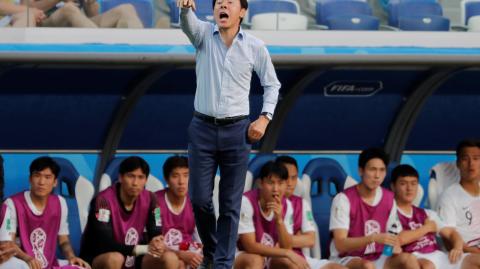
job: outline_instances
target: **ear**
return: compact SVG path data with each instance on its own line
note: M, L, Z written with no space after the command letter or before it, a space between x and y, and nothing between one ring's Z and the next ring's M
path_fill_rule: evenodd
M240 18L243 19L245 17L246 13L247 10L244 8L242 8L240 12Z
M358 173L360 177L363 177L364 172L364 168L360 167L358 169Z
M55 177L53 185L54 188L57 187L58 181L57 177L56 179Z

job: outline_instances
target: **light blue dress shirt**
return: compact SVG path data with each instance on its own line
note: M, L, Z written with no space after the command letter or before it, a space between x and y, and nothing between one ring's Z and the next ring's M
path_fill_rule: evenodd
M262 112L268 112L273 114L278 100L280 85L268 52L262 41L240 29L230 48L225 45L221 38L217 25L199 20L191 9L181 9L180 17L182 29L196 49L196 81L197 85L194 104L195 110L203 114L218 118L224 118L245 115L249 115L249 96L252 72L256 72L264 89Z

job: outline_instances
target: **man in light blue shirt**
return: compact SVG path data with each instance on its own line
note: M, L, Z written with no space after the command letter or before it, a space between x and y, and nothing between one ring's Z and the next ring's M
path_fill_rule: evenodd
M195 7L195 0L177 0L177 4L181 9L180 19L182 29L196 49L196 62L197 86L194 105L195 113L188 130L189 136L190 196L194 209L197 227L204 246L204 262L200 268L231 268L235 254L240 208L245 181L249 153L251 149L251 143L259 141L263 136L269 122L272 118L278 98L280 85L268 52L263 42L241 29L240 24L248 7L247 0L213 0L213 11L216 24L200 21L194 13ZM262 113L255 122L249 123L249 96L252 72L256 72L264 89L264 97ZM212 196L215 175L218 167L220 168L219 201L219 217L217 222L214 214Z

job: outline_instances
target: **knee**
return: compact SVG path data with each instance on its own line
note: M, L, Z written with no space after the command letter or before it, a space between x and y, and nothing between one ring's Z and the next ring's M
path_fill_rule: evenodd
M398 255L397 256L398 262L402 267L403 268L415 268L415 265L419 263L418 262L415 256L412 255L407 253L402 253Z
M170 268L178 268L179 266L180 261L178 257L174 252L168 251L163 254L161 258L161 262L163 266L163 267Z
M420 263L420 268L423 269L436 269L436 267L432 262L428 261Z
M347 268L339 264L335 263L330 263L324 266L320 268L322 269L345 269Z
M121 253L117 252L111 252L109 253L103 254L95 258L92 263L93 267L98 267L108 269L118 269L122 268L125 262L125 258ZM97 266L98 263L101 266Z
M463 260L462 266L463 264L464 268L480 268L480 254L475 254L471 253L473 254L468 254Z
M63 7L59 9L59 13L60 11L62 15L69 17L73 16L82 15L81 11L76 5L71 2L66 2Z
M136 10L134 6L131 4L121 4L114 9L117 14L121 16L137 16Z
M363 269L376 269L375 266L375 264L374 263L370 261L364 261L366 260L362 261L360 268Z

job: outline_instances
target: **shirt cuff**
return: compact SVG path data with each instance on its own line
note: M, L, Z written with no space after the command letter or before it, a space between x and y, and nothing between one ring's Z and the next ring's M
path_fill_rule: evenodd
M262 113L264 112L271 113L273 117L274 114L275 106L275 104L265 103L263 104Z

